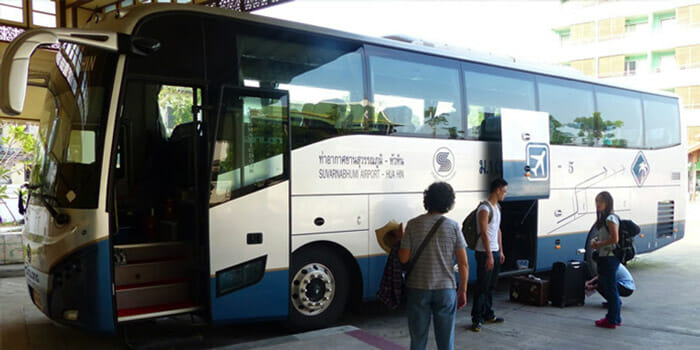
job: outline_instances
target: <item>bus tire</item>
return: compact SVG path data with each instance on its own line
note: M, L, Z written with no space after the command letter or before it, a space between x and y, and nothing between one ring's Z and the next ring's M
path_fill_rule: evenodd
M348 271L340 256L330 249L317 246L315 249L304 249L294 254L292 258L292 268L290 272L290 282L289 313L287 325L290 330L297 331L316 329L329 326L339 319L347 303L349 292L349 286Z

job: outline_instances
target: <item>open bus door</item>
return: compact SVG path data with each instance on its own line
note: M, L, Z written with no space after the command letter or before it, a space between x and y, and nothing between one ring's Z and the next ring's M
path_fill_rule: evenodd
M290 159L289 136L289 98L286 91L278 90L225 86L221 88L220 103L214 137L209 205L209 222L211 317L214 322L234 321L238 320L283 318L287 316L289 295L290 198L289 169Z
M503 247L506 260L500 271L507 274L533 271L536 265L538 225L537 214L537 199L549 198L550 184L550 170L549 123L548 114L543 112L509 109L501 109L502 166L503 177L508 183L508 192L502 208L502 221L501 226ZM526 260L528 265L518 264L518 260Z

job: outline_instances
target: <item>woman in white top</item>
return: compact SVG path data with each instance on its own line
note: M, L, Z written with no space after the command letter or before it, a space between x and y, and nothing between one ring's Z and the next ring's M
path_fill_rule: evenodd
M620 308L620 297L618 288L615 277L620 261L614 254L613 251L619 239L619 219L614 213L613 199L609 192L603 191L596 196L595 200L597 212L597 219L592 230L597 230L597 237L591 241L591 248L598 250L597 267L599 278L599 286L602 290L602 294L607 300L608 311L605 317L595 322L595 326L613 329L621 325Z

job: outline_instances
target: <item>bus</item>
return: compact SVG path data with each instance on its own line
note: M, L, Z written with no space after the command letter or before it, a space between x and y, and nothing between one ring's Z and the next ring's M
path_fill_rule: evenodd
M129 322L178 314L195 314L212 323L284 320L294 329L320 328L337 320L349 302L375 298L388 254L378 244L375 231L393 220L401 223L423 212L422 193L433 181L447 181L456 189L456 207L446 215L459 222L486 196L489 181L502 175L509 183L502 224L505 275L550 270L553 262L579 258L595 215L594 196L603 189L613 193L616 213L641 225L642 232L635 242L638 253L650 252L684 237L687 190L686 150L677 97L664 92L644 91L590 79L566 69L534 65L470 51L443 49L382 38L373 38L210 7L153 4L111 15L83 29L33 29L21 34L6 49L0 69L0 105L5 114L16 115L28 108L39 111L40 129L36 158L23 200L26 279L33 303L53 321L96 332L113 333ZM469 252L471 277L475 278L474 252Z

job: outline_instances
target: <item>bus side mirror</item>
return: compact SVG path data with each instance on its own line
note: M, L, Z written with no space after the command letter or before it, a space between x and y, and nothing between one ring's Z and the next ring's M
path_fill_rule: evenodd
M22 34L11 43L6 50L0 65L0 109L8 115L17 115L22 113L26 93L30 58L36 48L42 45L47 45L58 44L58 37L52 32L40 29L28 31Z

